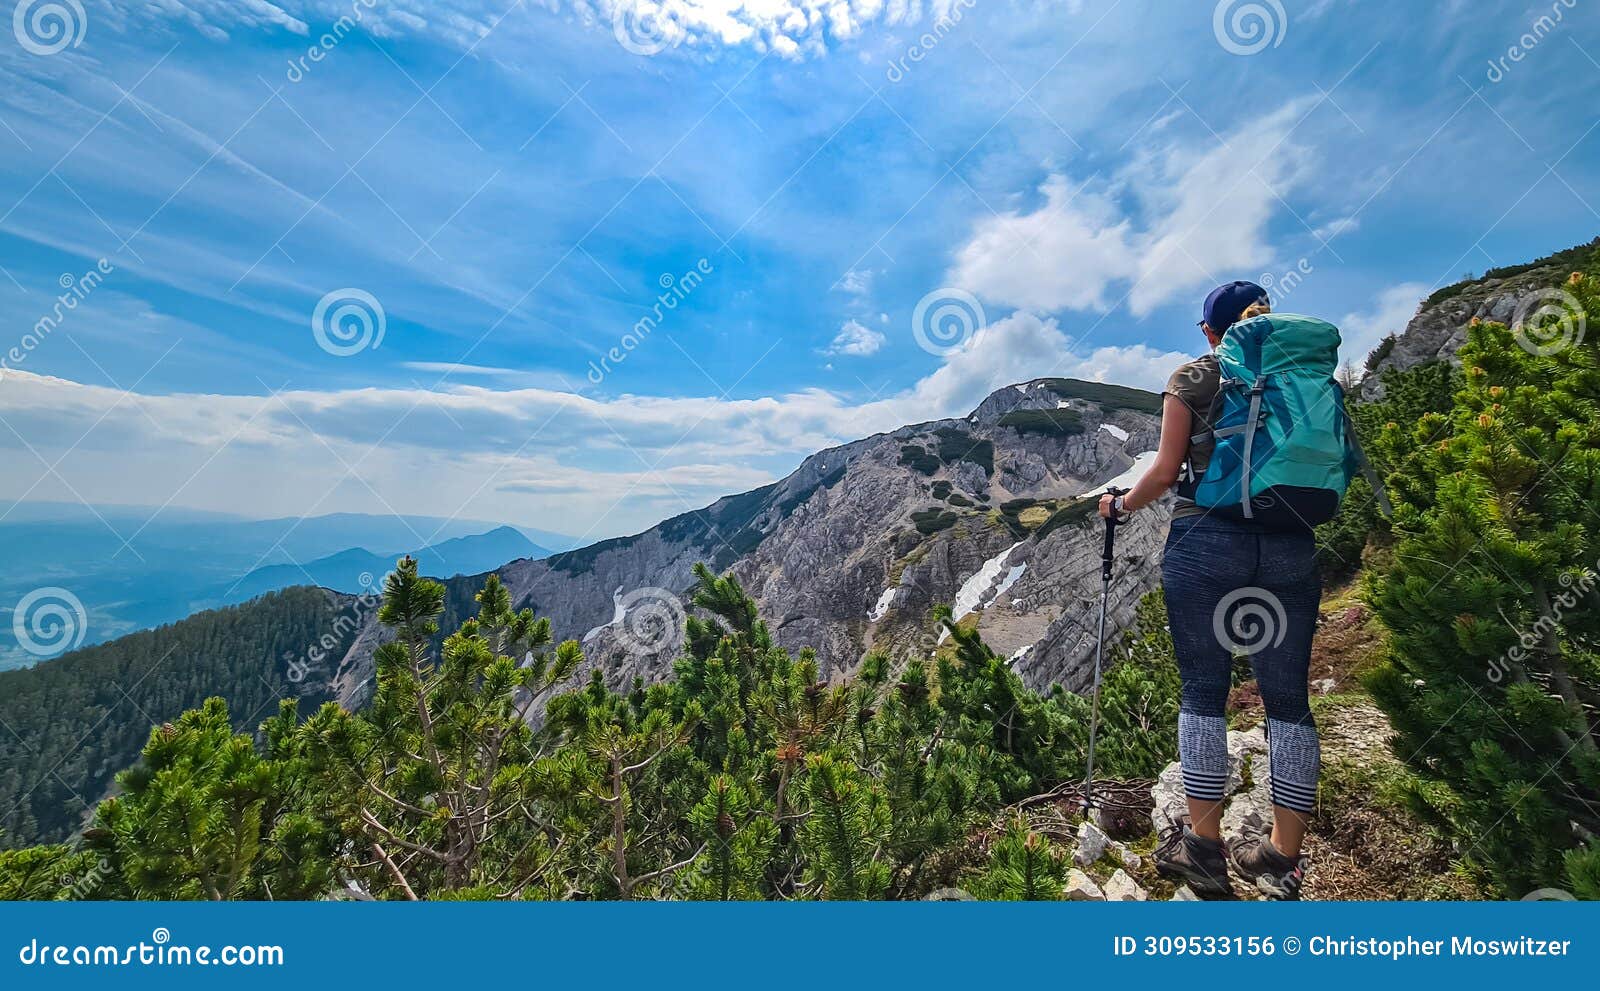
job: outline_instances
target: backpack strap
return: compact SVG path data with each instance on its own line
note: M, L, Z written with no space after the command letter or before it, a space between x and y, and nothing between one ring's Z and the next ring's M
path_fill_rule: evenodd
M1374 492L1381 515L1386 519L1393 519L1393 507L1387 495L1385 487L1366 455L1362 446L1354 422L1341 401L1341 411L1343 416L1347 442L1358 467Z
M1254 519L1251 501L1252 461L1253 449L1262 402L1262 398L1267 382L1265 375L1257 378L1250 391L1250 403L1247 421L1244 425L1244 443L1242 453L1241 488L1241 509L1245 519Z
M1195 445L1208 442L1212 443L1243 431L1244 426L1233 426L1228 428L1204 430L1190 435L1188 446L1177 491L1180 496L1192 499L1199 480L1194 471L1190 454ZM1217 421L1227 392L1242 385L1242 381L1224 376L1220 379L1218 388L1213 398L1206 417L1206 424L1213 424Z

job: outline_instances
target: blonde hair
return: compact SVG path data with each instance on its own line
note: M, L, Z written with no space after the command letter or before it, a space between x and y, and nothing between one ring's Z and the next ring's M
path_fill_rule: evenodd
M1241 321L1250 319L1254 317L1266 314L1270 314L1272 311L1269 303L1264 300L1252 304L1243 311L1238 319Z

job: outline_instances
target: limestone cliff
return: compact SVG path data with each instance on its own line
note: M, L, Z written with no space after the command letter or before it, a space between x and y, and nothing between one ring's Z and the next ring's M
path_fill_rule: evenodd
M722 499L633 536L617 538L539 561L514 561L497 570L517 601L550 618L558 638L582 638L588 667L600 667L613 687L670 675L696 562L734 573L751 593L782 647L814 649L827 676L847 676L872 649L899 661L938 642L932 607L949 603L963 622L976 623L991 646L1010 656L1030 687L1086 685L1100 592L1100 522L1094 514L1095 498L1113 479L1137 477L1136 459L1157 448L1159 398L1143 391L1064 379L1043 379L998 390L968 416L908 426L818 453L774 485ZM1155 586L1167 512L1157 507L1120 532L1118 574L1111 601L1110 629L1122 628L1140 596ZM370 689L372 651L384 634L369 622L335 672L334 693L347 705L361 704ZM451 580L451 602L465 612L482 575Z

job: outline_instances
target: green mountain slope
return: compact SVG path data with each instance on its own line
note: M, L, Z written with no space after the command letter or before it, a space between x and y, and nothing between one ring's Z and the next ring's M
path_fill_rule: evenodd
M310 672L297 681L290 677L290 665L307 647L327 635L339 646L329 653L336 657L355 626L340 610L349 601L320 589L294 588L237 607L200 613L184 621L81 650L31 669L0 673L0 847L65 839L81 826L83 812L102 798L116 773L134 763L154 724L159 726L214 695L228 699L237 727L253 729L280 698L302 694L311 702L321 701L326 675Z

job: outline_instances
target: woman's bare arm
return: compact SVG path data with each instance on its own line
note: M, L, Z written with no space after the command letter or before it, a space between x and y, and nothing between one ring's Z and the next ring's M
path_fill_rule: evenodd
M1159 446L1154 464L1135 484L1122 501L1126 512L1140 509L1159 498L1177 481L1187 455L1193 420L1190 410L1179 398L1169 394L1164 397ZM1110 512L1110 498L1104 497L1101 506L1101 516L1108 516Z

